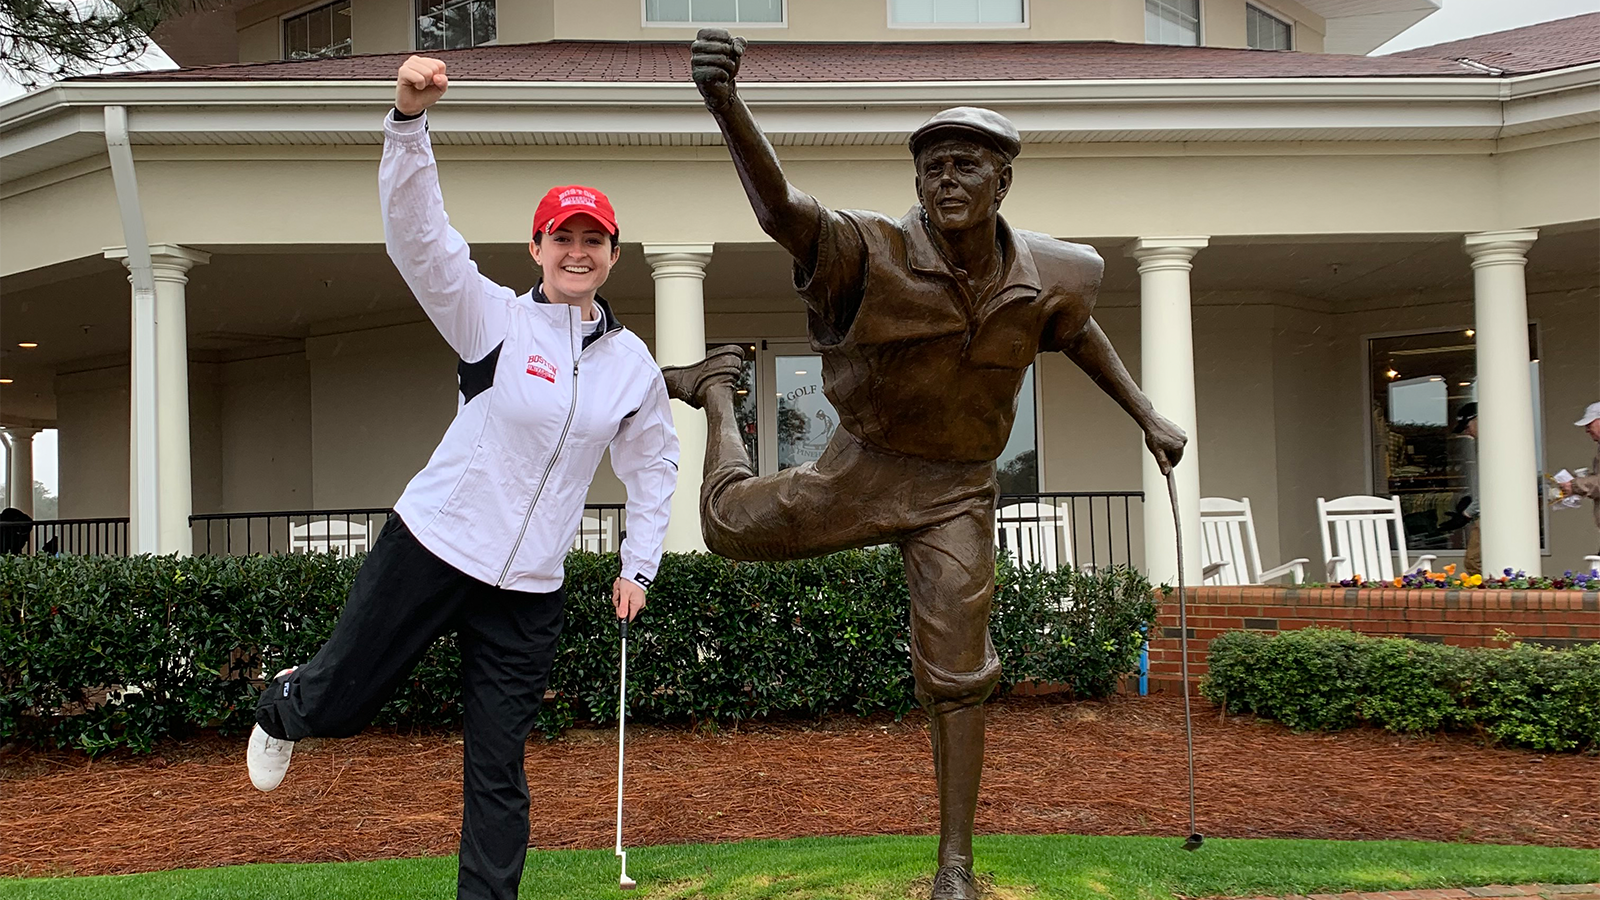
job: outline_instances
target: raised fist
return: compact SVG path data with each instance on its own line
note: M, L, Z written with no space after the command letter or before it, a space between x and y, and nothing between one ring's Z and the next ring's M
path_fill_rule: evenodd
M708 106L714 108L724 106L731 102L736 93L735 82L746 43L743 38L731 36L726 30L718 28L700 29L691 47L692 76Z
M446 64L440 60L413 55L398 68L395 107L402 114L412 116L419 114L435 103L447 89Z

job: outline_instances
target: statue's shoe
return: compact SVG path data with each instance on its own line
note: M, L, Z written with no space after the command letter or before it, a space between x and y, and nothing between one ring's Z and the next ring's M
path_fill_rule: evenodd
M745 351L741 345L731 344L716 347L700 362L685 366L669 366L661 368L670 398L682 401L695 408L703 408L706 391L715 385L734 382L744 367Z
M962 866L949 865L940 867L934 879L930 900L979 900L980 896L972 870Z

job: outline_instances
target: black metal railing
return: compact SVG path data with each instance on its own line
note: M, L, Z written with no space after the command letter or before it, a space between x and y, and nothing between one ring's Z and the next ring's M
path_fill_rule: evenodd
M129 518L125 517L104 517L23 521L0 524L0 552L34 555L68 554L73 555L127 555Z
M194 515L190 517L195 555L244 555L301 552L332 552L346 554L366 552L393 510L385 508L249 512ZM573 547L598 552L616 552L626 534L625 507L621 504L586 504Z
M192 549L196 555L245 555L302 552L333 552L347 555L367 551L391 513L390 508L344 509L247 512L191 515Z
M1036 563L1047 568L1074 567L1086 570L1133 563L1133 516L1142 514L1143 493L1139 491L1117 491L1109 492L1051 492L1001 495L996 512L996 548L1021 563Z

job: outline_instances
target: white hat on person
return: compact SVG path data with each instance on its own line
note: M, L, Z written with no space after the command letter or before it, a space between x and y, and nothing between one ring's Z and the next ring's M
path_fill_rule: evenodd
M1600 401L1589 405L1586 409L1583 417L1574 423L1576 426L1583 427L1596 420L1600 420Z

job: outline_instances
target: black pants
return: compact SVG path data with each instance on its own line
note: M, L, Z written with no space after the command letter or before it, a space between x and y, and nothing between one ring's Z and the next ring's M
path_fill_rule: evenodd
M258 702L256 720L268 734L281 739L352 736L367 726L437 637L452 630L459 634L464 712L464 802L458 886L460 900L514 900L529 844L529 798L524 769L524 746L543 698L563 621L563 591L540 594L499 589L463 574L422 548L398 516L390 517L359 571L332 637L312 658L288 676L270 682Z

